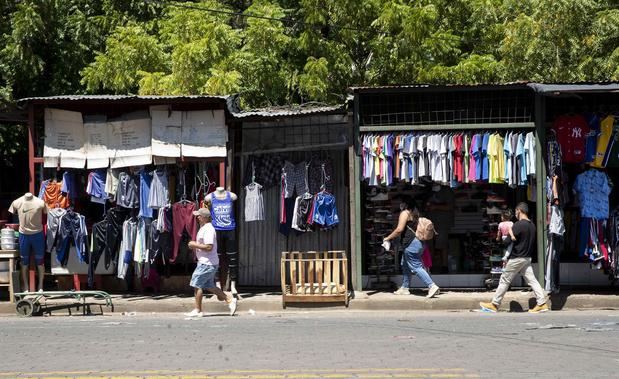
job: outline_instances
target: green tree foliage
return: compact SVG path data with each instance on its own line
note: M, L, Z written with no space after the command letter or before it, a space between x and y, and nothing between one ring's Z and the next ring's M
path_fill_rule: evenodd
M244 106L251 107L310 101L341 102L348 86L414 83L491 83L521 80L554 82L619 80L619 0L219 0L196 0L189 2L173 2L169 0L23 0L19 2L0 0L0 98L7 100L28 96L68 93L213 94L240 93Z

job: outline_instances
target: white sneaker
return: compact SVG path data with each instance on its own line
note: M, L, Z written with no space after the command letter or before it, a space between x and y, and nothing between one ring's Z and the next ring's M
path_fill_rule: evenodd
M440 288L435 284L433 284L430 288L427 296L425 297L430 298L432 298L438 294L440 293Z
M396 292L395 290L394 294L399 295L410 295L410 291L409 288L400 287Z
M237 308L237 300L236 298L232 298L232 299L228 304L228 305L230 312L230 316L234 316L236 312Z
M185 313L183 314L187 317L203 317L203 312L198 311L197 309L193 309L191 312Z

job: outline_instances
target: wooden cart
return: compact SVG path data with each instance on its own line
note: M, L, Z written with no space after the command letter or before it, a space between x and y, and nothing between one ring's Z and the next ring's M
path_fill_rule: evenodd
M304 252L294 251L292 252L282 252L281 266L282 305L285 309L287 303L320 302L343 302L348 308L348 261L345 251L330 251L322 252L312 251Z

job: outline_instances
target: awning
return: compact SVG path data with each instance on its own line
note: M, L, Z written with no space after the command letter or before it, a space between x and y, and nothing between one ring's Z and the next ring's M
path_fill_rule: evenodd
M598 93L619 92L619 83L613 82L606 83L593 83L571 84L550 84L532 83L526 84L536 92L549 96L564 94L581 93Z

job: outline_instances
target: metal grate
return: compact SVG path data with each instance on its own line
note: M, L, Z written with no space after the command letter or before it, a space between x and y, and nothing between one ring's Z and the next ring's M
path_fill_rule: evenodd
M513 123L532 122L534 113L533 102L533 97L530 91L516 90L512 91L462 91L422 93L394 93L361 95L360 104L360 120L362 126L433 125L503 123Z

